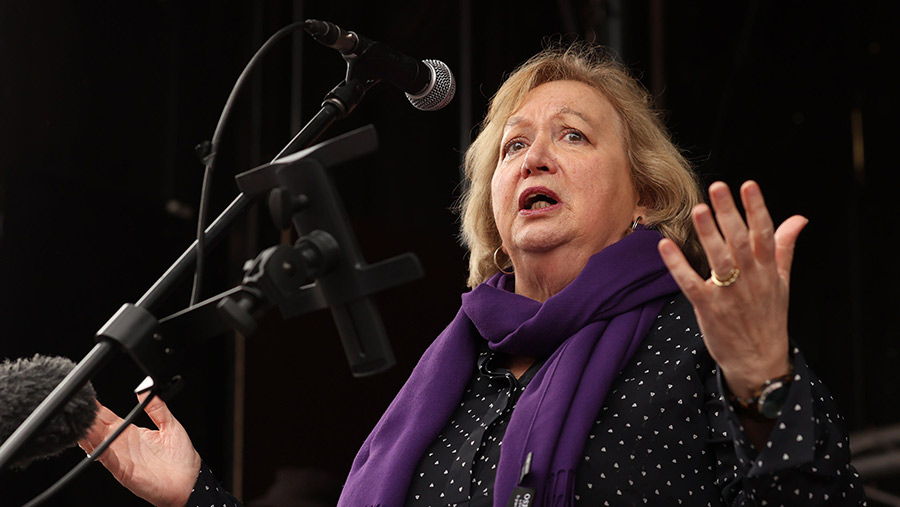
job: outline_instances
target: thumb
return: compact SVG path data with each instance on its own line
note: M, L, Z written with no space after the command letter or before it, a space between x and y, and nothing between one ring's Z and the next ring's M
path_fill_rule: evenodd
M780 276L784 281L789 281L795 247L798 236L808 223L808 219L800 215L796 215L789 218L782 223L775 232L775 255L776 265Z

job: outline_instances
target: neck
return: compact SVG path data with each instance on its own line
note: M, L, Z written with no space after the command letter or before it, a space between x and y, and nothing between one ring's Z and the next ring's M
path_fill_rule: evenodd
M525 253L513 261L515 268L515 292L540 302L545 301L562 290L578 276L585 266L590 256L580 252L557 248L546 252Z

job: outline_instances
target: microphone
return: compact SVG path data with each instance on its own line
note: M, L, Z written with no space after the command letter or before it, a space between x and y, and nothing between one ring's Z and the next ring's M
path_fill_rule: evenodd
M76 365L67 358L36 355L30 359L6 360L0 363L0 443L5 442L22 423ZM54 415L30 441L16 453L9 466L15 468L24 468L34 461L56 456L85 436L95 419L98 409L95 390L88 382L64 407L62 411Z
M432 111L445 107L452 99L455 93L456 85L453 74L445 63L432 59L421 61L398 52L380 43L370 40L351 31L346 31L330 22L311 19L305 21L305 29L315 40L324 45L338 50L348 62L353 64L365 74L375 79L382 79L390 82L405 92L410 103L419 110Z

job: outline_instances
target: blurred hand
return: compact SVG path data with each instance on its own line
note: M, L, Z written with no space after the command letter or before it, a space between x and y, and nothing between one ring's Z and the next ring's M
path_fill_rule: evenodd
M706 204L697 205L692 212L693 222L712 270L720 280L734 279L729 286L716 285L711 277L705 280L692 268L673 240L664 239L659 243L659 251L670 272L693 306L708 350L721 369L729 388L737 396L747 398L767 380L786 374L790 371L788 332L789 279L796 239L809 220L801 216L791 216L775 230L758 184L749 180L743 184L740 192L747 219L745 223L738 210L727 185L722 182L713 183L709 190L712 211ZM735 279L734 267L740 270Z
M201 459L185 430L171 413L164 402L155 397L144 409L158 429L154 430L130 425L98 459L121 484L141 498L157 506L185 506L200 470ZM77 443L88 454L122 423L122 419L101 404L96 420L84 439ZM148 394L141 394L138 399L143 400Z

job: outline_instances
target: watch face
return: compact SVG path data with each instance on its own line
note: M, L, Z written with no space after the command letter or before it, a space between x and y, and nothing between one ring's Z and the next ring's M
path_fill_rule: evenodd
M781 413L782 408L786 400L789 390L789 385L779 381L775 382L768 386L760 396L758 410L760 414L769 419L776 419Z

